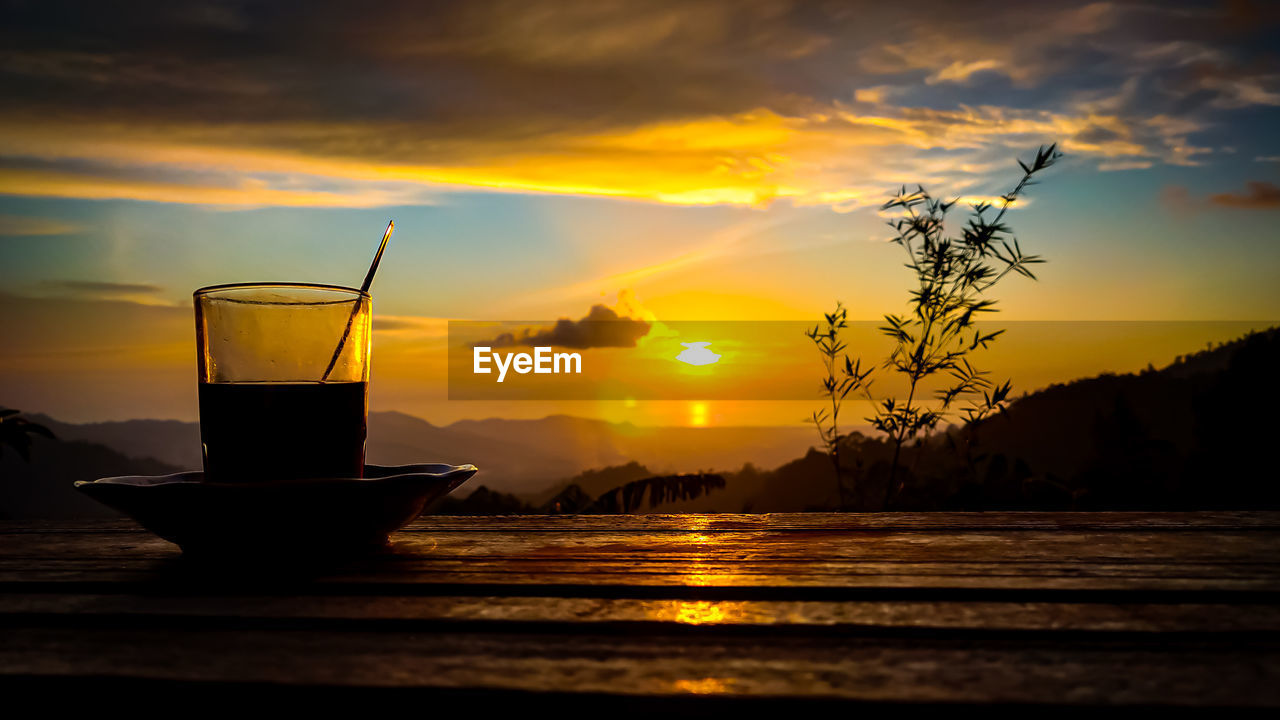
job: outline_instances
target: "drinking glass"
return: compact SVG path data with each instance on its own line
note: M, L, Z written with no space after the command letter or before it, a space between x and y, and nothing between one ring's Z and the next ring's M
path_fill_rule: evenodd
M367 395L371 341L371 297L363 291L340 286L288 283L249 283L205 287L194 292L198 361L199 410L205 479L216 483L327 477L362 477L367 423Z

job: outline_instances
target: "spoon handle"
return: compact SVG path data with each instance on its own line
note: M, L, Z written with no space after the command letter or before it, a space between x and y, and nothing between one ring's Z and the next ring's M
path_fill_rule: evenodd
M359 300L357 300L348 318L342 335L320 380L322 383L327 381L341 355L353 326L354 321L359 311ZM378 249L360 289L364 293L368 293L383 253L394 230L394 221L390 221L385 231Z

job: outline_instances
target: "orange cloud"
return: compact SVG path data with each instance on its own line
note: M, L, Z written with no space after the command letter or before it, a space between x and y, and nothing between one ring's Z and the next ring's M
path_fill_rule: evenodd
M969 62L956 61L926 78L926 84L936 84L944 82L966 82L974 74L980 72L994 70L1001 68L1001 62L993 59L986 59Z
M60 171L13 169L0 169L0 193L25 196L94 199L126 199L161 202L199 204L228 207L290 206L305 207L375 207L390 204L393 196L365 189L350 192L294 191L273 189L251 179L243 179L235 186L218 186L151 181Z
M266 205L366 207L428 200L433 193L464 187L502 191L610 196L679 205L763 206L782 198L798 205L826 205L842 211L879 203L886 188L908 180L944 185L957 192L993 167L985 155L1065 137L1070 152L1131 160L1150 155L1131 126L1116 116L980 107L951 110L880 106L870 115L839 103L786 115L764 108L730 116L691 117L599 132L555 132L532 139L488 139L422 140L411 127L369 125L332 127L273 125L214 130L184 126L147 127L5 124L0 153L29 152L45 158L41 166L0 168L0 192L19 195L133 199L236 207ZM380 148L391 140L400 149L391 159ZM278 147L287 136L300 147ZM938 157L937 148L956 152Z
M361 207L428 201L435 192L457 188L617 197L668 204L762 206L779 201L852 210L874 203L885 188L905 181L948 185L957 192L991 176L975 168L1040 142L1059 141L1074 155L1096 156L1110 169L1155 162L1195 165L1207 150L1191 141L1211 120L1195 107L1226 109L1280 103L1273 72L1244 64L1244 53L1211 30L1212 9L1201 17L1155 4L1092 3L965 12L943 3L904 17L891 7L756 0L526 3L515 0L476 0L460 6L387 1L353 14L329 4L292 16L244 6L213 17L205 11L162 14L166 32L156 33L133 12L65 13L58 20L25 5L4 28L6 104L0 111L0 192L21 195L140 200L242 207L265 205ZM998 72L1019 89L1035 87L1039 110L1000 106L1000 89L977 96L965 85L979 72Z
M1238 209L1280 209L1280 187L1273 183L1264 181L1251 181L1246 184L1246 191L1239 193L1222 193L1214 194L1209 197L1209 203L1215 206Z
M1237 210L1280 210L1280 186L1267 181L1251 181L1246 183L1246 188L1240 192L1230 192L1214 193L1204 197L1196 197L1186 186L1176 185L1165 186L1161 193L1162 202L1175 212L1198 212L1208 208L1215 208Z

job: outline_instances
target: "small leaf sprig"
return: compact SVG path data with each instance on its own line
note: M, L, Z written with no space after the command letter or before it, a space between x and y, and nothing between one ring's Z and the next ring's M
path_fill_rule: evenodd
M997 302L986 294L1012 273L1036 280L1032 266L1046 262L1040 256L1025 254L1005 219L1008 209L1035 183L1034 176L1055 164L1062 156L1055 144L1040 147L1031 161L1016 160L1023 173L1018 183L995 203L978 202L957 238L946 235L946 216L958 200L945 201L934 197L920 185L910 192L904 187L880 209L902 211L900 216L888 222L895 234L890 242L904 248L916 284L909 292L908 313L886 315L879 331L893 340L893 348L880 368L904 377L908 389L905 399L886 397L875 403L870 394L872 368L848 356L838 333L847 327L847 311L839 302L834 313L825 315L826 329L816 326L806 333L822 353L826 375L822 386L831 406L814 413L812 419L840 477L838 417L842 402L849 393L861 389L874 404L875 412L867 421L887 437L894 449L883 503L886 508L902 489L902 447L922 434L931 433L944 418L953 413L973 423L1005 408L1013 388L1010 380L998 384L970 362L970 355L996 341L1005 330L983 331L976 326L979 316L997 312ZM936 403L926 404L921 397L923 384L937 375L945 375L950 383L935 392ZM841 482L841 506L846 505Z
M824 314L825 326L816 325L805 333L815 344L821 355L825 372L822 384L822 394L829 403L829 409L824 407L814 412L810 419L817 429L825 450L833 465L839 505L841 509L847 506L846 491L840 459L840 442L842 438L838 424L840 411L847 396L856 391L861 391L869 397L870 379L873 368L863 369L861 358L855 361L845 352L847 345L840 337L840 332L847 328L847 309L838 301L835 312ZM843 357L843 368L840 362Z

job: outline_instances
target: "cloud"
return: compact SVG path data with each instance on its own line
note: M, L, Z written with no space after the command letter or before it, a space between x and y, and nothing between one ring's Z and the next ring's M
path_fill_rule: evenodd
M1106 156L1142 154L1145 150L1122 119L1094 114L1082 115L984 106L947 110L887 106L866 114L838 102L789 116L761 107L740 114L640 125L616 131L548 137L534 150L509 140L480 144L454 139L430 139L435 157L448 163L415 165L402 161L336 159L244 147L214 148L219 139L180 129L93 128L0 126L0 154L9 146L35 148L47 159L0 168L0 193L203 203L226 206L288 205L361 207L424 201L445 187L601 195L684 205L728 204L759 207L781 199L800 205L830 205L844 210L879 203L887 187L909 181L962 178L996 152L1004 156L1055 138L1072 138L1071 151ZM265 144L296 131L266 126L243 130L238 141ZM398 140L406 159L432 155L421 140L405 136ZM379 137L376 126L359 131L348 127L353 142L386 143L394 129ZM939 173L924 167L939 149L955 150ZM155 167L131 167L127 163L151 156ZM1105 139L1095 135L1103 126L1111 128Z
M43 287L80 293L80 292L100 294L131 294L144 293L151 294L163 292L164 288L156 285L139 283L122 283L95 281L69 280L47 280L42 282Z
M1280 187L1273 183L1264 181L1251 181L1246 184L1246 190L1238 193L1221 193L1209 195L1208 204L1219 207L1237 209L1260 209L1273 210L1280 209Z
M418 316L397 316L375 315L372 322L373 331L419 336L442 336L447 334L447 320L443 319Z
M460 189L606 196L670 204L764 206L778 201L848 210L879 203L887 186L923 180L959 191L991 180L991 161L1054 139L1114 167L1147 163L1198 164L1210 151L1200 136L1239 108L1273 105L1280 96L1280 78L1262 59L1268 16L1242 22L1235 10L1070 2L1054 9L979 3L972 8L929 2L907 17L895 8L766 0L520 2L312 4L305 13L278 13L253 4L211 11L206 3L180 2L106 9L99 3L50 1L11 8L1 29L0 194L203 204L227 209L268 205L358 207L430 202L440 193Z
M147 283L127 283L87 280L65 280L47 279L35 284L35 295L91 300L120 301L146 305L170 305L162 296L165 291L164 287Z
M927 77L925 81L928 84L936 84L946 82L956 82L961 83L966 82L976 73L1000 69L1001 65L999 61L991 59L985 59L970 62L956 61Z
M0 214L0 237L47 236L67 235L80 232L84 230L83 226L55 219L47 218Z
M0 193L38 197L63 197L98 200L120 199L208 205L232 209L271 206L298 207L376 207L397 204L428 204L432 197L419 185L402 182L351 181L338 174L301 177L293 172L273 172L252 163L238 162L232 152L196 171L189 165L156 161L150 166L114 164L115 153L108 141L75 153L68 144L65 158L34 162L10 163L0 162ZM134 158L145 157L156 149L143 142L129 150ZM46 154L56 157L56 150Z
M419 329L423 326L415 321L379 316L375 316L372 323L373 329L382 331L413 330Z
M1280 186L1266 181L1250 181L1243 192L1228 192L1211 194L1206 197L1196 197L1185 186L1175 185L1166 186L1161 193L1161 202L1175 212L1193 212L1211 208L1223 209L1268 210L1280 209Z
M526 329L519 334L503 333L487 343L478 343L494 347L529 346L551 346L578 349L609 347L635 347L637 341L648 333L651 325L647 320L625 317L604 305L598 304L593 306L585 317L578 321L562 318L552 326L536 330Z
M1154 162L1146 160L1120 160L1116 161L1105 161L1097 165L1099 171L1118 171L1129 170L1148 169L1152 167Z

